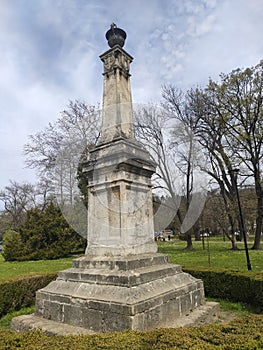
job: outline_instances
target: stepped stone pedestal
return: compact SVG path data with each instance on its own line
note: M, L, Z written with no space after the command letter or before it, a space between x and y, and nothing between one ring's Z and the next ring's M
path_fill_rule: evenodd
M91 151L89 160L82 165L88 181L88 214L87 247L84 257L74 260L72 268L60 272L56 280L37 292L35 315L16 317L12 322L12 327L17 330L21 330L39 327L51 334L80 333L119 331L127 329L138 330L147 330L160 327L168 327L193 324L198 320L202 322L214 309L214 305L207 305L204 300L204 290L202 281L184 273L179 265L170 264L166 255L157 253L157 245L154 241L153 211L151 185L151 177L157 166L148 153L134 137L133 116L131 99L129 66L133 58L122 48L126 35L124 31L113 25L106 35L111 48L100 57L104 64L104 83L102 132L97 146Z
M36 301L36 310L35 315L27 316L21 316L13 320L13 328L19 329L32 328L45 324L49 321L56 327L56 323L70 325L77 328L69 328L69 331L78 333L95 332L120 331L125 329L140 330L145 330L163 327L172 327L177 322L179 326L183 316L188 315L200 306L205 305L203 283L199 280L184 272L179 265L170 264L166 255L156 253L154 254L145 254L122 257L83 257L73 261L73 267L59 273L57 280L37 292ZM41 318L47 321L43 323L39 322ZM54 328L52 333L56 333Z
M177 265L169 264L165 255L157 254L121 258L89 258L85 257L74 261L72 269L60 272L57 280L37 293L36 315L59 322L63 322L72 325L87 328L96 332L114 331L127 329L140 330L150 329L169 325L170 320L185 314L192 310L204 302L203 283L187 274L182 272L181 267Z

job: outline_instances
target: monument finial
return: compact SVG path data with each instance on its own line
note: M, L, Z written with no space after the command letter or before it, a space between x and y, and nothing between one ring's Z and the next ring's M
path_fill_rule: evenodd
M126 35L125 31L117 27L118 26L114 23L112 23L109 30L106 33L106 39L108 40L108 44L111 48L116 45L118 45L122 47L124 46L125 40L127 35Z

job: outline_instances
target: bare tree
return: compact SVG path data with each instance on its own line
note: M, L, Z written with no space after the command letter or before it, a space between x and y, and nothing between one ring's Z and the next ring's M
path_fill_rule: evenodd
M9 213L12 219L12 227L15 231L24 220L26 211L30 208L36 204L36 198L34 186L28 183L19 184L15 181L10 181L10 185L5 187L5 189L0 191L0 200L3 202L6 213Z
M236 206L235 183L233 178L229 174L236 164L240 164L240 157L237 157L237 151L230 134L226 123L228 119L225 112L226 108L226 103L222 108L222 104L218 99L218 95L221 87L210 80L209 86L203 90L198 88L189 90L184 94L173 86L165 86L163 90L163 96L165 101L164 106L175 113L176 117L183 123L192 130L196 138L202 147L207 161L203 165L199 164L202 170L206 172L219 186L224 203L230 226L230 232L226 233L232 244L232 248L236 249L236 241L234 233L236 229L235 223L238 216L237 211L233 210ZM244 171L248 170L243 167Z
M26 165L37 170L39 174L49 174L50 170L54 167L58 155L61 151L73 146L79 147L84 151L88 143L94 145L97 141L99 133L101 121L99 106L96 107L79 101L70 101L68 109L63 111L57 121L52 124L50 122L44 130L29 136L29 142L24 147L24 152L26 156Z
M160 188L170 194L175 194L176 190L174 187L176 175L173 171L174 160L171 155L167 138L167 131L169 128L169 120L160 108L154 105L147 105L135 111L134 115L135 117L135 124L136 136L139 141L143 143L157 164L157 170L154 176L154 188Z
M163 102L162 105L165 110L171 115L174 121L173 129L171 133L171 141L170 146L173 151L175 159L177 160L177 165L184 177L185 181L184 188L185 186L185 208L186 216L184 220L187 225L183 225L183 232L185 232L187 241L187 248L192 250L192 235L195 234L197 238L198 225L187 224L189 222L194 222L191 216L195 218L199 215L196 209L201 206L195 205L190 206L197 201L204 203L203 193L204 195L204 189L197 188L196 173L196 169L201 169L202 159L202 153L198 144L195 139L196 121L188 107L187 100L187 96L182 91L171 85L164 85L162 91ZM195 208L193 213L190 208Z
M206 147L213 162L221 172L220 177L216 176L214 171L210 173L217 181L221 187L222 191L227 194L229 199L235 200L235 188L233 176L228 175L233 168L240 167L241 178L245 179L249 177L254 180L255 191L257 198L257 210L256 227L254 244L252 249L259 249L261 234L263 226L263 189L262 182L263 136L263 61L257 66L243 70L239 69L235 70L228 74L221 74L221 82L217 83L211 80L204 90L199 89L191 90L189 107L195 116L199 124L199 134L202 144Z
M3 190L0 191L0 201L2 201L4 205L4 214L11 218L10 225L12 229L17 230L19 226L23 223L26 213L30 209L37 208L43 211L46 207L53 200L52 191L50 188L50 182L42 179L42 181L36 184L24 183L19 183L15 181L10 181L10 185L6 186Z
M185 229L187 240L187 248L191 250L192 246L191 234L194 229L194 224L199 215L193 211L193 205L190 216L188 211L192 197L194 182L194 174L195 160L197 156L194 143L192 137L192 131L176 121L174 114L162 108L152 105L148 105L141 108L135 112L135 124L136 136L144 145L148 150L157 164L157 170L153 180L153 188L156 190L161 189L163 196L163 212L162 217L166 216L168 211L173 212L172 220L176 214L181 226L181 230ZM185 196L186 201L181 201L182 196ZM186 209L181 207L186 205ZM170 223L166 222L167 226Z
M26 163L28 167L36 169L41 178L45 178L45 181L49 180L50 184L60 197L60 202L66 201L73 202L76 189L76 179L80 157L88 157L88 149L92 144L96 144L98 139L101 121L101 116L99 106L94 106L78 101L73 102L71 101L67 109L62 112L60 118L53 124L49 123L48 127L44 131L39 132L34 135L29 136L29 142L25 145L24 150L26 157Z

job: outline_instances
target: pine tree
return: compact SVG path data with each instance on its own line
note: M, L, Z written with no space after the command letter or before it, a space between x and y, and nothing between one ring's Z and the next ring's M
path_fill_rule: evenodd
M68 256L74 247L79 243L77 235L64 218L58 206L51 203L45 210L35 209L28 210L26 219L24 224L19 228L19 232L15 235L10 235L3 254L6 260L31 260L54 259Z

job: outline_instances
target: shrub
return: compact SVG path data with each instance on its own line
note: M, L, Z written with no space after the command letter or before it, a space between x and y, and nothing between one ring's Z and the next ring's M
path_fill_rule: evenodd
M25 223L19 228L19 233L13 231L5 236L5 248L3 254L5 260L10 261L40 260L47 259L55 259L69 256L71 250L80 244L79 236L70 227L60 211L59 207L52 203L43 211L36 209L27 210L27 215Z
M15 333L9 330L0 330L0 348L12 350L17 348L31 350L55 350L73 349L86 350L90 349L95 350L101 349L108 350L123 350L130 349L135 350L166 349L205 350L220 349L237 350L244 349L248 350L263 349L263 315L252 315L235 320L226 325L216 324L201 327L169 329L159 329L143 332L137 331L112 332L101 334L87 335L57 336L49 337L39 330L28 332Z
M3 238L5 244L3 254L4 258L8 261L12 261L22 256L23 248L23 243L21 237L19 233L15 231L10 229L5 234Z
M242 302L256 307L259 311L263 310L263 274L258 272L248 272L234 271L222 269L215 269L192 267L194 268L188 267L183 269L195 277L203 280L206 296L224 299L236 302Z
M31 276L23 277L7 281L0 283L0 317L1 317L11 311L18 310L22 307L26 307L32 305L35 300L35 292L39 289L43 288L49 283L56 278L57 274L49 274L47 275Z

